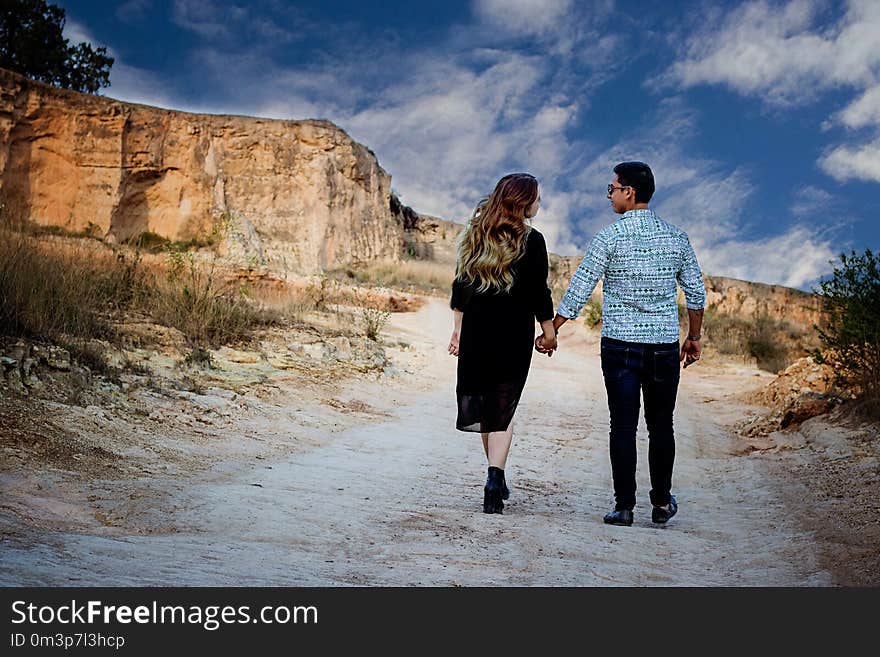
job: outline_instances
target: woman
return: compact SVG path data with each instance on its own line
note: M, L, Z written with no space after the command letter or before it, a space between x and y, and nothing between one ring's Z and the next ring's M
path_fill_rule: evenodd
M458 411L456 426L461 431L480 432L489 466L483 505L484 513L501 513L508 494L504 470L512 438L512 420L528 374L535 335L535 319L541 324L544 345L550 355L557 346L553 324L554 308L547 282L548 260L544 237L525 222L537 213L540 202L538 181L528 173L506 175L497 184L490 197L478 205L459 242L456 277L453 283L451 305L454 312L454 326L448 353L458 357L457 395Z

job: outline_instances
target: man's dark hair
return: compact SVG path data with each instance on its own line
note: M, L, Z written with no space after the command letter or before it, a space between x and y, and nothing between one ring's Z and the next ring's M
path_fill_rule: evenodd
M655 186L653 174L649 166L643 162L633 161L628 162L623 162L615 166L613 170L616 175L621 186L631 186L635 191L635 201L638 203L648 203L652 197L655 190Z

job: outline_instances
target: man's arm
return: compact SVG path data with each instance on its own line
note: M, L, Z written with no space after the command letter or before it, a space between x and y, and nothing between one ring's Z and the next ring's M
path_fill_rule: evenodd
M701 358L701 331L704 309L694 309L688 308L689 329L688 334L681 348L680 361L684 361L684 369Z
M677 280L684 293L688 312L689 326L688 335L681 348L680 360L684 362L685 369L701 358L701 331L706 295L701 271L696 256L688 239L684 236L681 265L677 274Z
M609 240L610 234L603 230L598 233L591 241L586 253L574 275L557 309L557 313L554 319L554 327L558 330L567 320L576 318L585 304L590 298L596 286L605 274L613 253L614 246Z
M596 234L592 240L567 289L560 302L553 320L553 328L558 334L558 329L569 319L575 319L584 305L591 296L600 279L604 276L612 256L614 245L609 242L608 233L603 230ZM553 353L544 344L543 336L538 336L535 343L536 350L542 353Z
M611 258L613 247L607 240L605 235L601 230L592 240L559 305L553 321L553 327L558 335L558 330L567 320L576 318L598 283L605 273ZM549 349L542 336L538 336L535 342L535 347L538 352L552 355L553 349Z

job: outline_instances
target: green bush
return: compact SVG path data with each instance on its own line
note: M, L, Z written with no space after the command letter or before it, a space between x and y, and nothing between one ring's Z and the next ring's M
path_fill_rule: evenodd
M586 326L593 328L600 324L602 320L602 303L591 298L586 304L583 312Z
M749 355L755 358L759 368L772 372L777 372L785 368L789 363L786 352L779 338L779 333L784 330L783 325L764 314L756 317L746 336L746 342Z
M831 351L840 384L857 386L867 409L872 415L880 417L880 261L868 248L863 254L859 255L853 250L849 255L841 254L839 263L835 264L830 278L820 281L816 293L822 297L823 303L824 325L816 328L823 346Z

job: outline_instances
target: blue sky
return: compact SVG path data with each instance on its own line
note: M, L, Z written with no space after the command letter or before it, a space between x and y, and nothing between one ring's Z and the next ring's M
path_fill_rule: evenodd
M578 255L598 229L614 220L604 190L615 163L633 158L650 163L658 185L652 205L664 218L689 232L704 272L809 289L840 251L880 248L880 2L811 0L723 2L616 2L609 0L348 1L286 2L272 0L130 0L116 3L54 0L67 11L66 37L106 45L116 59L106 96L186 111L241 114L274 118L327 118L371 148L391 175L393 189L415 210L460 222L505 172L527 170L542 180L544 208L534 221L556 253Z

